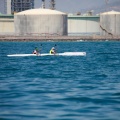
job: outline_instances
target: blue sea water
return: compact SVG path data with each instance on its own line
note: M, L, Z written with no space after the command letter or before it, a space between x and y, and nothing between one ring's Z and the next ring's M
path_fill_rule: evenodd
M104 42L89 42L84 42L0 42L0 120L64 120L120 120L120 42L114 42L110 41ZM40 48L42 53L48 53L50 48L56 44L57 52L75 52L84 51L88 54L85 56L49 56L37 57L39 56L31 57L7 57L8 54L32 53L34 47Z

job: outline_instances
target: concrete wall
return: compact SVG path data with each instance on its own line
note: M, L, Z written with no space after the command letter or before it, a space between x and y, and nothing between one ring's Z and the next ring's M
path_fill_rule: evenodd
M6 16L2 16L2 19L0 16L0 34L6 34L4 35L14 34L14 19L12 18L7 17L6 19Z
M62 33L60 27L57 28L60 28L56 30L54 24L57 22L57 24L61 26L62 25L66 27L63 19L67 19L66 17L61 16L60 15L61 19L59 22L55 17L55 20L50 22L50 21L48 23L45 28L44 21L45 23L44 19L41 19L40 21L40 16L36 16L38 20L39 26L38 24L34 24L32 23L36 22L34 18L36 17L34 16L29 17L31 16L25 17L27 16L21 16L20 18L19 16L19 21L16 21L15 26L16 24L17 29L21 31L21 33L23 33L25 34L29 32L32 33L34 30L36 26L37 28L34 33L39 33L37 32L45 33L44 31L46 31L46 33L53 33L57 32L55 33ZM99 19L101 18L97 17L90 17L92 16L84 17L77 17L69 16L68 18L68 34L71 35L89 35L100 34L100 30ZM0 16L0 34L14 34L15 30L14 27L14 20L13 16L11 17L2 16L1 18ZM21 21L22 17L24 17L27 19L22 20ZM62 32L64 32L67 30L64 28L65 31ZM50 20L48 18L47 17L47 20ZM21 26L19 25L24 24ZM18 31L19 32L18 30L16 33L16 35ZM51 26L47 27L49 25ZM32 29L30 28L33 27Z
M100 34L100 33L99 18L100 20L99 16L68 16L68 34L71 35L89 35L98 34L96 35Z

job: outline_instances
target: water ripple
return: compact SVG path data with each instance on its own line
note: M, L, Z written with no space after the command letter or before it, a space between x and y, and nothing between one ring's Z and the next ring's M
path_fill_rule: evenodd
M58 43L52 42L0 42L0 49L1 47L0 56L0 120L57 120L119 120L120 116L120 83L119 79L120 75L120 48L119 50L120 42L56 42ZM42 52L47 53L51 47L57 44L57 49L59 52L70 51L87 51L87 57L54 56L38 57L7 57L6 54L27 53L31 52L35 48L32 46L37 46L43 44Z

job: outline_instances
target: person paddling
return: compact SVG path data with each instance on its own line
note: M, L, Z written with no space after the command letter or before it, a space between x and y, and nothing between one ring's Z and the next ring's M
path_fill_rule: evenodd
M40 54L39 51L37 47L36 46L33 52L33 54L39 55Z
M50 54L56 54L56 52L55 47L52 47L50 51Z

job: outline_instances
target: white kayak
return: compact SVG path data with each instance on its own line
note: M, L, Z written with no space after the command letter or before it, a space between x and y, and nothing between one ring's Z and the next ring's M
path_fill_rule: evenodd
M9 57L20 57L33 56L86 56L86 52L64 52L64 53L50 54L49 53L41 54L35 55L37 54L16 54L6 55Z

